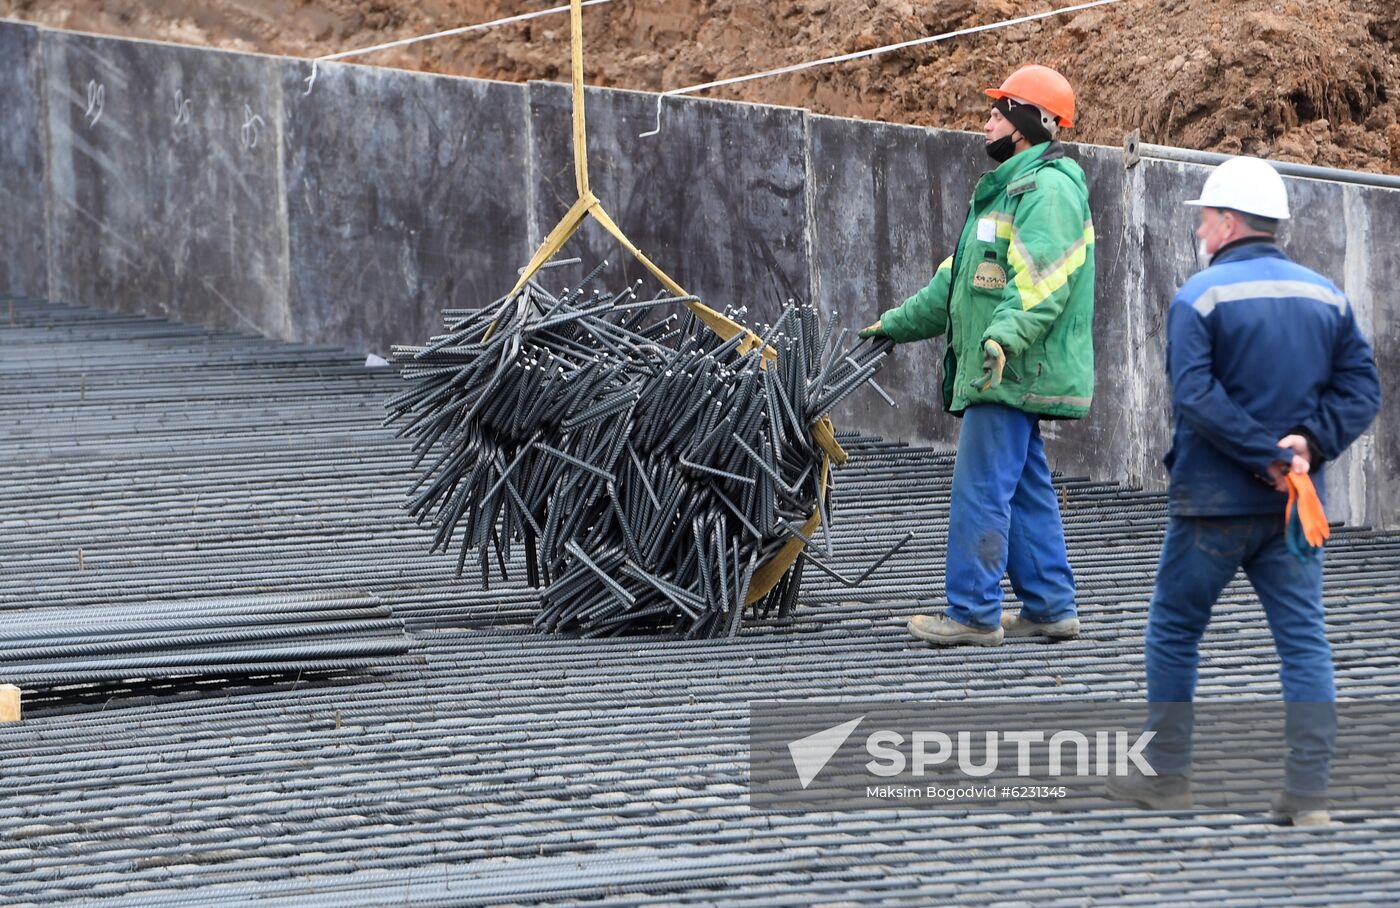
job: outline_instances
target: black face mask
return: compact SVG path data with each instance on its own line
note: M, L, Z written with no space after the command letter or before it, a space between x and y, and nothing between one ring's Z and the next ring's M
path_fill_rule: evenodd
M1002 98L993 105L1027 141L1032 146L1051 141L1052 137L1040 120L1039 110L1030 105L1016 104L1009 99ZM988 154L995 162L1002 163L1015 155L1015 140L1012 134L985 145Z
M985 147L988 155L997 163L1003 163L1015 155L1015 140L1014 135L1008 135L994 141L986 143Z

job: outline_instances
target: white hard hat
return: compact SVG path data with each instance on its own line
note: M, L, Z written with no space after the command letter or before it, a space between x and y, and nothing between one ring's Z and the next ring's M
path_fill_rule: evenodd
M1199 199L1188 201L1186 205L1234 210L1274 220L1289 219L1290 213L1286 189L1282 177L1267 161L1258 158L1241 156L1232 158L1215 168L1207 179Z

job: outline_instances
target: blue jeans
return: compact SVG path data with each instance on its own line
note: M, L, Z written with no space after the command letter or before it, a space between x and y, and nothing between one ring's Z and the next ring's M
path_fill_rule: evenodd
M1040 433L1038 417L1012 408L988 404L969 407L964 411L951 492L946 573L947 616L966 625L991 629L1000 625L1002 597L1001 576L1009 574L1011 585L1023 604L1022 617L1040 624L1076 616L1074 577L1067 560L1062 522Z
M1159 732L1146 751L1158 772L1187 774L1191 763L1194 695L1198 676L1199 644L1219 594L1242 566L1262 603L1281 663L1280 672L1285 710L1285 734L1289 752L1285 762L1287 790L1301 794L1325 794L1329 763L1336 736L1333 665L1324 622L1321 555L1302 563L1287 549L1282 508L1278 514L1204 518L1170 517L1162 549L1146 632L1145 652L1149 710L1148 727Z

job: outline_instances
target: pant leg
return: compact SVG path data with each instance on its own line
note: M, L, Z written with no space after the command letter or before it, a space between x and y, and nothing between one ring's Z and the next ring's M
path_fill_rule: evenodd
M1074 577L1067 558L1062 520L1037 420L1032 426L1025 465L1011 503L1007 570L1013 588L1022 602L1022 616L1031 621L1047 623L1076 616Z
M1285 710L1285 734L1289 751L1286 761L1285 787L1298 794L1326 795L1330 757L1335 747L1336 727L1334 671L1330 646L1326 637L1325 614L1322 599L1322 555L1300 562L1287 548L1282 520L1268 517L1271 526L1264 543L1243 566L1263 606L1279 657Z
M998 627L1003 594L999 583L1006 569L1012 499L1021 478L1035 417L1016 409L997 405L976 405L964 411L955 465L950 505L946 576L947 615L958 622L977 627Z
M1248 549L1251 525L1248 519L1171 517L1163 544L1145 636L1145 655L1149 719L1144 728L1158 732L1145 751L1157 772L1184 774L1189 773L1194 716L1192 705L1197 682L1200 640L1208 624L1214 602L1236 572Z

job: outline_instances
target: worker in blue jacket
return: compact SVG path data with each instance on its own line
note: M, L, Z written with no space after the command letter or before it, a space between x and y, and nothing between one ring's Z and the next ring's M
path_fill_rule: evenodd
M1169 309L1167 361L1172 393L1173 441L1165 462L1170 471L1168 520L1146 632L1145 653L1150 727L1159 733L1148 751L1158 777L1135 775L1109 781L1109 794L1158 809L1190 807L1191 732L1200 643L1217 597L1242 566L1262 604L1279 656L1286 725L1285 787L1274 808L1297 825L1326 824L1328 765L1335 741L1334 669L1324 623L1321 552L1290 551L1285 532L1286 471L1309 472L1320 497L1325 495L1324 464L1338 457L1373 421L1381 401L1374 357L1345 295L1328 279L1290 260L1274 240L1278 225L1290 215L1284 181L1267 161L1235 157L1212 172L1194 206L1200 207L1199 252L1210 263L1182 287Z

